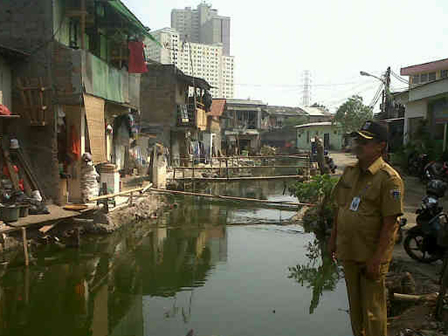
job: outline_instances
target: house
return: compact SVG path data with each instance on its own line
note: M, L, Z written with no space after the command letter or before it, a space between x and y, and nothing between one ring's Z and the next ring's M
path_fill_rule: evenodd
M302 108L298 107L276 106L272 105L268 105L265 109L268 116L268 130L276 129L280 129L288 125L284 123L286 123L288 119L298 120L299 118L306 119L308 118L308 114Z
M263 131L261 133L261 144L277 147L295 147L296 139L296 132L295 125L300 122L304 122L308 121L308 114L302 109L298 107L274 106L269 105L264 109L267 115L266 122L267 120L266 127L262 127Z
M213 99L211 110L208 116L207 131L210 136L210 145L208 145L209 150L207 152L209 157L212 156L219 156L222 152L222 144L221 123L222 117L224 112L226 108L226 99Z
M411 141L413 136L420 126L422 121L426 120L432 139L443 143L445 130L445 126L448 121L448 58L429 62L405 67L400 70L400 75L409 77L409 89L399 97L401 102L406 105L404 128L404 143Z
M333 115L329 112L325 111L323 108L317 107L302 107L301 109L308 115L308 119L310 123L319 122L325 122L330 121L333 119Z
M236 154L241 154L243 150L250 152L257 152L260 148L260 131L262 128L262 122L263 112L266 106L261 100L227 99L226 102L226 107L221 127L227 155Z
M141 137L146 138L146 144L142 144L143 149L150 148L157 142L168 148L170 153L169 164L176 166L189 162L190 153L192 156L197 144L203 140L203 132L207 132L207 113L211 106L211 98L207 102L208 92L211 87L209 83L203 79L186 75L175 66L170 64L151 63L147 65L149 71L142 75L140 92L141 102L140 129Z
M23 150L30 160L32 168L40 181L43 191L48 198L58 201L64 185L68 185L68 196L70 201L77 202L81 201L81 156L87 152L91 153L93 164L116 162L121 153L115 153L115 132L106 130L106 124L111 129L116 117L123 115L137 115L140 107L140 75L143 55L138 52L139 41L149 33L146 27L118 0L103 1L85 0L47 0L37 1L17 0L3 3L0 13L0 44L8 48L21 50L30 55L26 61L15 65L12 72L12 81L15 85L12 91L12 109L21 116L15 127L15 133ZM133 48L134 52L128 53L128 48Z
M313 141L314 137L318 137L322 139L324 144L324 148L334 150L341 150L343 143L343 133L341 125L326 121L328 122L323 122L309 123L296 126L297 144L297 149L307 150L311 150L311 142Z

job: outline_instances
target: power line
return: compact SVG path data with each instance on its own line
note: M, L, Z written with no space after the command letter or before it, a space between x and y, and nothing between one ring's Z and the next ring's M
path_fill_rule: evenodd
M303 85L297 85L277 84L256 84L236 83L233 85L240 86L263 87L288 87L299 88L303 88ZM313 84L313 88L315 86L327 87L334 86L341 86L348 85L357 84L360 82L348 82L344 83L335 83L317 84Z
M409 81L408 81L395 73L396 72L391 71L391 73L394 77L395 78L400 81L406 84L409 84Z
M371 107L375 106L379 99L380 98L383 87L383 83L381 83L378 88L370 104L368 105Z

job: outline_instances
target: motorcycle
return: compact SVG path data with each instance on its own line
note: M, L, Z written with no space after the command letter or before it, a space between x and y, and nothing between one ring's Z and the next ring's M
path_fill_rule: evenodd
M421 179L424 179L424 170L427 165L429 162L429 158L428 154L423 153L419 154L418 152L414 152L409 155L408 160L408 171L410 175L418 177Z
M441 180L448 181L448 163L446 162L432 161L428 163L427 163L425 167L424 168L423 175L423 179L432 180L437 179Z
M329 155L328 151L326 150L325 149L324 154L325 161L329 168L332 173L334 174L336 170L337 166L334 162L332 158Z
M439 206L439 198L444 197L447 186L446 183L440 180L432 180L427 184L426 191L426 196L423 198L421 206L416 212L417 216L416 220L417 225L408 230L403 244L405 250L409 256L415 260L425 263L430 263L443 258L446 248L442 246L439 242L442 230L445 230L444 224L447 217L443 212L443 207Z

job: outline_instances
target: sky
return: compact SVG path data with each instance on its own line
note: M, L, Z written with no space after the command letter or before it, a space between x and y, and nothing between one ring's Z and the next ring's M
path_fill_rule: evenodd
M362 96L366 105L371 103L381 82L373 77L360 76L360 70L380 77L390 65L392 72L399 75L402 67L448 58L448 1L444 0L338 0L317 0L313 1L291 0L263 1L257 0L209 0L208 3L218 10L218 15L231 17L230 54L235 57L235 98L261 100L269 105L302 106L303 70L309 70L312 76L311 103L324 104L333 112L352 95L357 94ZM144 24L154 30L170 26L171 10L189 7L196 8L200 0L122 0ZM391 84L392 91L403 91L407 85L393 78ZM379 111L379 102L375 107L375 111Z

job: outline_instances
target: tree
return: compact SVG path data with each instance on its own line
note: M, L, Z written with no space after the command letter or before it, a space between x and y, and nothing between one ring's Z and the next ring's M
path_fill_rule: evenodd
M360 129L365 121L373 119L373 113L372 108L363 104L363 98L357 95L354 95L338 108L334 120L335 122L339 122L341 124L343 132L346 133L352 132Z
M314 103L309 107L314 107L319 108L326 112L329 112L329 109L324 105L316 103Z

